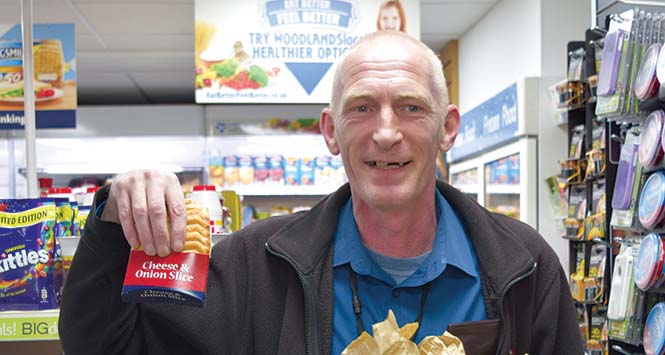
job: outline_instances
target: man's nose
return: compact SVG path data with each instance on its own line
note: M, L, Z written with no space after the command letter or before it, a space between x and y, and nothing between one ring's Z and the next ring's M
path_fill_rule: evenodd
M381 109L378 119L378 123L372 137L375 143L379 145L383 149L389 149L403 139L403 135L399 126L399 122L397 116L391 107L387 107Z

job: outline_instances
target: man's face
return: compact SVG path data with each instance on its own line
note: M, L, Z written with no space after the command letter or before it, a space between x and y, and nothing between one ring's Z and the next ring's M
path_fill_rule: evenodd
M341 153L354 196L354 201L358 200L375 208L388 210L406 208L424 198L431 199L435 182L436 156L440 149L447 149L450 136L445 134L443 122L446 112L441 106L438 92L432 92L431 66L418 46L401 38L393 38L366 45L353 52L341 65L338 89L334 94L335 100L334 112L327 109L322 113L323 133L329 148L333 154Z
M380 21L379 20L381 30L399 30L401 25L401 21L398 10L395 6L389 6L384 8L381 12Z

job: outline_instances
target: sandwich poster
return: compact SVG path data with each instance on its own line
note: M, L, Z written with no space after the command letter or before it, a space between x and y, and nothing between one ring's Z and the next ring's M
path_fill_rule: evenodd
M420 30L420 9L418 0L249 0L195 0L195 82L197 103L329 103L331 96L331 89L336 63L343 53L360 38L375 31L392 29L407 32L418 39Z
M75 65L75 33L74 24L34 24L33 29L34 86L36 118L36 128L74 128L76 124L77 93ZM0 25L0 129L21 129L25 128L24 107L24 95L23 54L21 26L17 25Z

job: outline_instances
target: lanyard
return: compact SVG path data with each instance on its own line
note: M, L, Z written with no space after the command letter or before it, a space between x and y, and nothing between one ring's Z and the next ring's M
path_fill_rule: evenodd
M363 322L361 315L361 305L357 290L358 286L357 278L355 273L349 265L349 273L350 283L352 294L352 303L354 312L356 319L356 323L359 337L364 330ZM416 322L420 326L422 320L424 308L427 299L428 293L430 287L430 283L426 283L422 288L420 306Z

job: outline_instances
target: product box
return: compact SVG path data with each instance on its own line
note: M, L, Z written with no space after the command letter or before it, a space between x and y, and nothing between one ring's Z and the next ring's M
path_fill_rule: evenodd
M329 164L330 162L330 157L323 155L315 158L314 165L314 178L316 185L329 185L331 182L331 173L332 169Z
M331 171L331 184L336 185L341 185L348 181L345 173L343 161L339 155L330 157L329 164Z
M270 180L269 183L272 185L284 185L285 181L285 160L283 156L279 155L270 156L268 163Z
M269 157L265 156L253 156L254 174L254 184L263 185L268 184L270 175Z
M59 246L55 237L56 215L56 205L54 199L44 198L34 199L0 200L0 311L11 310L32 310L53 309L58 307L63 279L63 270Z
M224 186L224 164L223 157L219 156L213 156L209 158L208 166L209 174L209 182L213 185L220 186Z
M248 155L238 156L238 172L239 180L240 184L246 186L254 183L255 175L255 170L252 157Z
M301 160L295 157L287 157L285 161L284 173L285 185L294 186L299 185L300 181L300 166Z
M122 292L122 299L127 302L148 303L167 303L182 304L203 307L205 299L209 261L212 246L210 235L208 211L198 203L188 199L186 203L187 209L187 231L183 252L172 252L167 257L149 256L140 248L131 250L124 281Z
M314 168L315 163L314 159L309 157L305 157L300 159L299 180L299 185L315 185L315 166Z
M234 187L239 183L240 177L238 162L237 156L223 156L223 174L224 186L229 187Z

